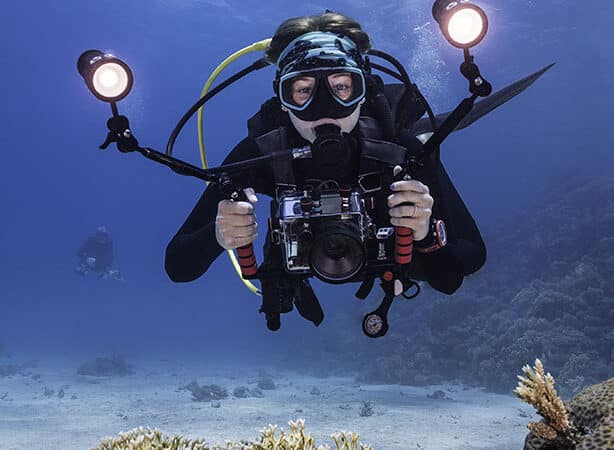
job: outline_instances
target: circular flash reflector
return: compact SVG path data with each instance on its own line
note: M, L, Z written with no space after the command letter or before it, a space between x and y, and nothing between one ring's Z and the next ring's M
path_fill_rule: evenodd
M451 15L448 25L448 33L451 39L456 42L459 46L465 46L479 39L484 30L484 21L481 15L474 8L463 8Z
M125 68L114 62L109 62L103 64L96 69L92 78L93 87L100 96L111 99L122 97L125 92L129 89L130 82L130 78Z

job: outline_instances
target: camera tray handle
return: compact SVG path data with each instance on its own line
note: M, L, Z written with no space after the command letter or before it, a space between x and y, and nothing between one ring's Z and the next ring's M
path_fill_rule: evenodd
M396 226L395 229L395 262L399 265L406 265L412 262L413 256L413 244L414 240L413 231L411 228ZM399 181L409 179L408 169L400 166L395 166L393 181Z
M244 278L256 275L258 268L253 243L252 243L236 248L242 277ZM221 173L219 180L219 189L226 198L232 201L249 201L245 193L232 179L227 173Z

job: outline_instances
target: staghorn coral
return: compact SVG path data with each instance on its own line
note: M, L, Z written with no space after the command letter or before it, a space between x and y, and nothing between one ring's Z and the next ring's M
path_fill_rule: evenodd
M305 422L303 418L288 422L290 429L287 434L282 429L278 437L277 432L277 426L270 424L261 431L261 435L256 442L234 442L228 441L225 446L215 446L211 447L201 439L192 440L179 435L168 437L159 430L141 427L127 432L120 433L117 437L103 439L99 446L92 450L330 450L329 445L317 446L312 436L305 431ZM352 432L341 432L333 435L332 437L338 450L374 450L358 442L359 436Z
M120 433L116 438L104 438L94 450L173 450L211 450L201 439L191 440L178 435L171 437L166 436L160 430L140 427L129 431Z
M529 423L528 427L530 432L525 441L524 450L599 450L614 449L614 378L586 388L565 405L558 396L554 387L554 380L550 374L545 374L541 361L537 358L534 369L528 366L522 367L526 377L519 376L520 383L514 392L524 401L533 405L544 418L542 421Z
M545 374L543 366L540 360L536 359L534 369L527 365L523 366L523 371L526 376L518 376L519 382L518 387L513 391L520 399L534 406L540 415L547 421L546 425L563 434L567 433L570 427L568 415L564 403L559 397L554 386L555 382L554 379L550 373Z

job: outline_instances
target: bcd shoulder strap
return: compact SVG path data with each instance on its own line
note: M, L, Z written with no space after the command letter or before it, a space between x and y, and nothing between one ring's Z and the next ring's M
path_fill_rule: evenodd
M262 155L266 155L288 149L287 130L285 127L279 127L260 136L255 137L255 141ZM276 158L272 161L271 165L275 180L276 185L286 185L290 186L295 184L295 179L293 165L293 158L290 152L285 158Z

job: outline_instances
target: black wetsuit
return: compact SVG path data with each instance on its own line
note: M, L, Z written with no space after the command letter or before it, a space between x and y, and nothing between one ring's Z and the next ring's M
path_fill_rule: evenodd
M486 250L478 229L474 221L441 164L427 164L417 177L428 186L435 201L432 217L445 220L448 236L448 245L440 250L426 254L415 254L409 276L427 281L435 289L450 294L459 288L464 277L478 270L484 264L486 257ZM217 186L207 188L183 225L167 246L165 265L167 273L172 280L178 282L188 282L196 279L205 273L211 264L223 251L215 236L215 223L218 204L223 198ZM256 192L272 197L275 183L271 167L262 167L246 173L245 186L252 186ZM231 163L256 157L262 156L253 138L246 138L235 147L225 160L224 164ZM409 132L400 136L400 143L411 152L421 145ZM300 146L308 144L292 129L293 146ZM301 167L302 175L308 178L312 169L308 165Z

